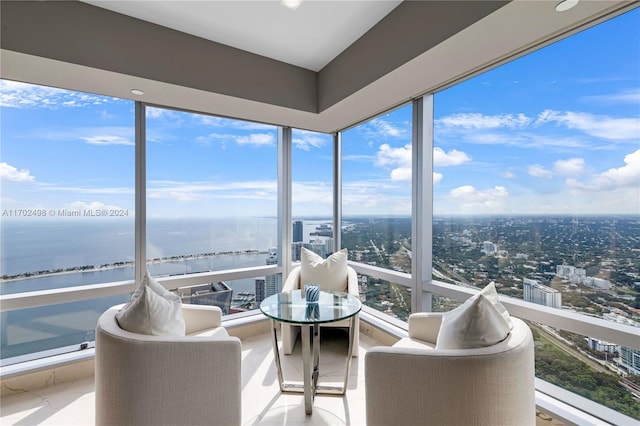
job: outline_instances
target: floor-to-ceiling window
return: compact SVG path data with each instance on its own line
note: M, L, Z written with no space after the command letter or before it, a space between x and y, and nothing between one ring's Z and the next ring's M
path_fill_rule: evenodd
M260 266L275 263L274 253L277 243L277 130L275 126L152 107L146 107L146 164L147 268L153 276L171 276ZM249 302L253 293L272 292L279 290L279 275L258 280L254 278L239 279L223 283L233 291L234 300L228 303L231 295L224 287L214 288L201 285L180 290L186 301L197 303L198 297L203 300L212 297L209 292L227 291L222 308L225 313L256 307Z
M433 261L435 279L478 288L494 281L499 293L557 309L570 310L618 322L640 325L640 258L638 254L640 233L640 41L638 36L640 13L637 9L435 94ZM630 390L630 381L640 382L622 355L627 349L589 336L577 335L531 323L536 341L536 376L632 416L640 419L640 406ZM447 300L438 302L447 310Z
M304 247L324 257L333 253L333 196L334 144L332 135L296 129L292 129L292 189L291 197L293 224L292 229L292 261L300 261L300 249Z
M503 294L538 302L559 303L561 307L621 321L632 321L638 299L637 220L627 220L638 205L638 92L637 35L630 24L638 23L637 11L617 19L607 35L598 34L567 50L558 64L545 57L544 66L533 67L530 56L437 94L434 163L434 278L478 288L493 279ZM148 267L154 275L176 276L272 263L277 237L275 127L150 107L146 108ZM44 209L20 209L16 197L44 189L55 194L55 213L76 221L78 210L87 218L104 217L102 205L112 207L118 229L118 258L99 260L100 270L92 269L91 250L81 245L65 264L58 246L48 251L55 258L53 271L64 273L64 286L133 279L133 191L133 106L130 102L10 83L3 87L2 166L3 292L20 285L20 293L52 268L23 273L4 273L5 256L20 256L16 247L26 241L39 248L17 224L17 215L42 216ZM343 246L349 249L351 260L370 267L371 275L361 274L361 289L367 305L406 320L412 296L405 285L380 278L379 269L407 274L411 271L411 107L405 106L342 132ZM620 389L618 376L592 374L559 352L557 342L567 342L565 349L587 344L586 356L600 359L586 366L607 365L627 374L636 355L623 347L535 326L540 377L602 401L596 392L625 407L636 407ZM73 127L87 126L82 137L66 139L96 148L92 157L63 151L64 146L27 144L34 159L43 157L73 177L73 184L46 178L42 168L20 158L11 137L15 116L41 109L55 115L66 110L76 111ZM94 321L80 331L68 326L82 318L83 302L2 313L3 356L5 345L34 352L44 340L56 347L65 343L52 333L73 335L72 344L90 339ZM331 182L331 137L293 130L293 218L306 216L311 208L332 213L325 195ZM78 222L49 240L75 244L72 236L82 233L82 242L95 243L101 238ZM267 287L266 276L263 283L255 279L227 283L238 293ZM82 98L95 107L103 105L97 125L76 108ZM126 171L127 183L111 182L111 191L95 184L95 179L109 180ZM20 122L22 137L38 130L36 116ZM68 94L61 102L37 96L37 91ZM456 304L440 298L438 308L446 311ZM259 233L272 226L273 238L260 238ZM69 201L59 196L66 193L85 194ZM226 255L239 256L228 265L220 263ZM608 74L597 74L599 64L609 65ZM234 242L227 250L213 245L223 241ZM306 174L304 163L313 158L312 173ZM111 116L109 132L89 132L105 126ZM117 189L129 199L128 204L115 197ZM117 106L126 109L117 125ZM75 172L90 164L92 174ZM579 91L566 90L567 80L580 77L569 85ZM96 318L103 308L93 306L91 312ZM580 377L579 387L573 387L571 377ZM117 129L129 126L128 137ZM615 54L631 60L615 62ZM601 211L584 209L585 205L597 206ZM573 51L583 57L568 58ZM514 90L526 85L525 93ZM103 307L117 303L112 298Z
M134 277L134 126L133 103L119 99L2 80L1 84L2 142L2 158L0 163L2 199L1 214L1 294L47 291L67 287L128 280ZM125 296L110 297L3 312L1 322L1 353L4 364L69 347L76 351L81 343L92 340L97 317L109 306L125 301Z
M380 268L407 273L411 273L412 151L412 106L409 104L342 132L342 245L348 249L350 260ZM406 286L359 273L360 289L365 304L406 321L411 309L411 294Z

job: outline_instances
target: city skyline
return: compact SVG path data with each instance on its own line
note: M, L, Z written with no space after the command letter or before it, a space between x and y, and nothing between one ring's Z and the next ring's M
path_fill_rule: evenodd
M497 214L639 214L640 194L640 40L637 31L640 13L637 9L442 91L434 94L434 215ZM118 209L134 215L134 105L132 101L1 80L2 143L2 212L19 209L40 209L44 211ZM148 217L237 216L274 216L277 211L277 130L275 126L150 107L147 111L147 211ZM343 210L345 215L411 215L411 105L387 113L343 132ZM332 135L293 129L293 216L330 216L332 211Z

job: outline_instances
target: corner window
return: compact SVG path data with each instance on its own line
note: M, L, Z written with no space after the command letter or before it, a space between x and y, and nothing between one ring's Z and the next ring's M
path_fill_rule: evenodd
M536 304L574 311L617 322L640 326L640 262L637 253L640 234L638 183L640 179L640 61L637 28L640 10L636 9L436 94L435 99L433 256L434 274L438 280L480 288L493 281L500 293ZM636 351L532 323L536 344L536 376L635 418L640 418L640 409L624 381L639 374L626 354Z
M1 294L11 294L129 280L134 277L134 130L133 103L125 100L10 81L1 79L2 105L2 160L0 164L2 200L1 222ZM126 296L3 312L1 351L4 364L14 360L79 349L80 344L92 338L98 315L110 306L124 301Z

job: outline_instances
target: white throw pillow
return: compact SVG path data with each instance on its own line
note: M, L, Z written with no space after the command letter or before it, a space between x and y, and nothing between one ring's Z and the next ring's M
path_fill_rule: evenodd
M509 313L499 301L494 282L490 282L482 291L470 298L458 307L444 314L436 343L436 350L443 349L464 349L484 347L493 345L505 339L509 334L513 326Z
M347 248L343 249L331 255L326 259L311 251L302 247L301 254L301 264L300 287L303 288L305 284L319 284L322 291L334 291L347 292Z
M150 276L147 271L142 281L133 293L131 301L116 313L116 320L121 328L128 331L141 334L164 336L185 336L185 323L182 313L182 303L180 298L167 290Z

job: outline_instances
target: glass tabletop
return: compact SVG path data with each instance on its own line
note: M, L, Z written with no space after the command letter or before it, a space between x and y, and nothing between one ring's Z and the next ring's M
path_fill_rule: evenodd
M305 298L304 290L300 289L288 291L275 294L263 300L260 305L260 310L268 317L278 321L301 324L306 324L325 323L338 321L349 318L355 315L360 311L362 306L360 300L353 295L341 292L329 292L321 291L317 302L308 302Z

